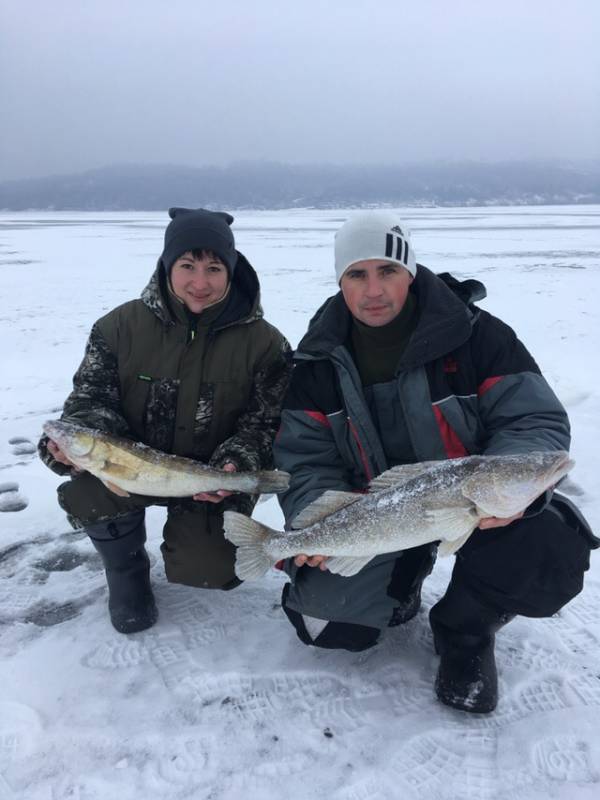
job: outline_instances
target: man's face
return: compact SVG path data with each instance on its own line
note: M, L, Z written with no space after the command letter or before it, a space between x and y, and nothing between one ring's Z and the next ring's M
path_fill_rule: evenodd
M380 259L369 259L354 263L343 274L340 285L345 301L352 315L366 325L376 327L383 326L390 322L397 316L404 306L413 277L403 266Z

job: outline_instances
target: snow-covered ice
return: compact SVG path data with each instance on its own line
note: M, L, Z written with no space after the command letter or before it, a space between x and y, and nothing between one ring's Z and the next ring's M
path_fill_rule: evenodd
M58 479L37 460L34 450L44 420L58 416L93 321L114 306L140 293L161 249L166 213L0 213L0 346L2 353L0 439L0 799L49 800L204 800L326 798L333 800L539 800L589 800L600 796L600 568L595 554L583 593L551 620L516 619L498 635L497 652L502 697L496 713L481 718L440 706L433 694L436 663L426 611L444 591L453 559L440 560L425 586L423 609L411 623L390 630L377 648L358 654L314 650L299 643L278 605L284 577L278 572L226 594L167 584L158 551L164 510L148 511L152 573L161 619L150 631L127 637L114 632L108 619L100 560L81 533L72 532L54 498ZM600 382L596 374L600 344L600 206L530 208L408 209L399 213L410 224L419 260L434 270L484 280L489 297L481 304L516 328L571 414L575 467L565 487L599 531L598 450L600 443ZM235 230L238 244L260 273L266 316L296 345L317 305L334 290L332 234L352 211L295 210L286 212L237 212ZM258 505L256 516L276 528L283 522L275 500Z

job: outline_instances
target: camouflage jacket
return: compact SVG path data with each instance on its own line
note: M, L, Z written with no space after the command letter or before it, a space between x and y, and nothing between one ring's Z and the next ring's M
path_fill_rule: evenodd
M281 400L288 382L291 365L291 348L280 332L263 319L257 274L240 253L230 291L224 303L193 316L170 295L160 261L141 298L122 304L94 323L83 360L73 379L73 390L65 402L61 418L142 442L159 450L207 462L219 468L230 460L241 470L254 470L272 467L272 441L279 424ZM47 449L46 436L39 443L40 457L57 474L70 474L71 469L55 461Z

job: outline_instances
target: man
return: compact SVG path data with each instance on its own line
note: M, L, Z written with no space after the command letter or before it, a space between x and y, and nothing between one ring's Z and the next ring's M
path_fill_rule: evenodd
M371 479L394 465L477 454L510 454L532 451L568 450L570 437L567 414L515 333L498 319L471 304L486 295L479 281L458 282L449 275L437 276L416 262L408 231L392 211L357 213L338 231L335 240L335 269L341 292L326 301L313 318L295 356L295 366L274 450L277 467L292 473L290 489L279 498L289 527L298 513L326 490L364 490ZM551 616L580 591L591 548L599 545L583 518L567 499L549 493L511 519L486 518L458 553L448 590L429 612L435 646L441 658L436 683L437 696L446 705L473 712L491 712L497 704L497 676L494 655L494 634L517 614L535 617ZM376 644L383 628L409 621L419 610L422 583L434 565L436 545L428 545L376 557L355 576L345 578L327 571L327 554L301 554L284 565L292 581L283 588L283 608L303 642L321 647L361 650Z

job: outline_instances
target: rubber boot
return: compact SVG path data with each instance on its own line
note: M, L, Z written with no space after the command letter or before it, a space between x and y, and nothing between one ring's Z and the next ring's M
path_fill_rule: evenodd
M453 579L445 595L430 611L430 622L433 633L436 652L440 655L440 663L435 684L435 688L438 699L445 704L460 710L476 713L490 713L495 709L498 701L498 680L494 653L495 633L515 616L502 612L483 602Z
M146 535L143 512L134 512L113 520L86 526L86 531L104 564L109 593L108 607L112 624L117 631L126 634L142 631L152 626L157 621L158 615L150 582L150 562L144 546L146 539Z

